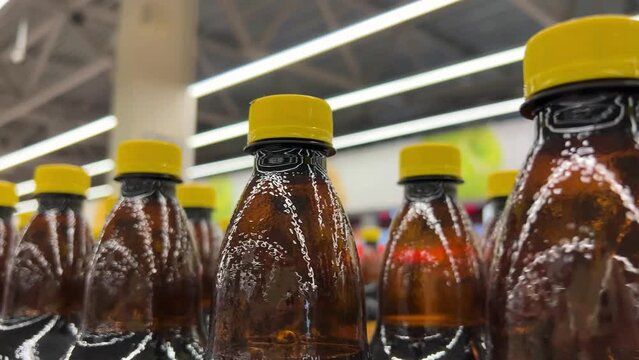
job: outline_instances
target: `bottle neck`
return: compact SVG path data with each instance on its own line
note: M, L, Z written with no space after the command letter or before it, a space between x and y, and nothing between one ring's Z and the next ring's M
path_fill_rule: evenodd
M43 212L53 210L57 210L59 211L67 209L71 210L75 212L81 212L84 199L84 197L79 195L67 194L48 193L38 194L38 212Z
M202 220L211 221L212 216L213 212L213 209L207 208L184 208L186 214L188 219L191 220Z
M442 180L438 179L434 180L422 179L405 182L404 185L404 196L407 201L430 201L438 198L449 197L456 199L458 182L451 180Z
M531 112L537 125L538 141L548 141L557 140L562 142L576 136L583 140L589 137L598 138L603 136L609 137L634 139L637 133L637 114L639 114L639 90L633 89L591 88L579 89L569 86L563 91L555 90L553 96L543 97L534 103ZM576 144L568 144L570 148L576 148L585 144L580 142ZM582 152L588 150L583 148Z
M265 173L270 173L293 172L300 174L307 174L310 172L318 170L326 173L326 163L327 155L326 151L316 146L307 146L298 143L292 144L280 144L274 143L272 144L264 145L257 148L254 153L255 157L254 169L256 174Z
M121 182L121 195L124 197L128 197L147 196L155 193L164 195L166 197L175 197L175 191L178 180L173 178L142 174L127 174L120 176L118 180Z
M12 207L0 206L0 220L4 221L2 222L7 222L7 220L11 220L12 217L15 212L15 209Z

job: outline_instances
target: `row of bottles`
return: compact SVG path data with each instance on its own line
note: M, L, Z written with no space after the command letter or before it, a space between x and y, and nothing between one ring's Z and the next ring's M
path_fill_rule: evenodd
M364 281L350 225L326 171L326 158L334 154L331 107L323 100L303 95L273 95L251 103L247 151L255 156L255 167L217 252L216 230L209 225L211 194L195 186L179 205L175 189L181 178L181 155L178 146L160 141L130 140L119 145L116 161L116 178L121 184L121 195L107 219L95 249L80 209L90 178L77 166L39 166L35 175L39 209L16 244L10 219L16 194L0 201L0 258L9 264L0 268L3 292L0 328L0 359L335 359L636 359L639 355L639 154L637 122L639 81L639 22L621 16L591 17L558 25L541 32L528 43L524 63L525 96L522 115L535 120L537 137L522 172L495 174L486 215L491 224L483 242L474 237L467 216L456 200L456 186L462 182L460 150L446 144L419 144L404 148L400 154L399 179L405 190L403 204L392 223L379 278L378 322L370 348L366 338ZM2 183L0 195L11 191Z

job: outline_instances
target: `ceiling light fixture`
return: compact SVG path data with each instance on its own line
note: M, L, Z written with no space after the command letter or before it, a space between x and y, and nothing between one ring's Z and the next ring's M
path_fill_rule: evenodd
M434 11L462 0L418 0L385 12L370 18L313 39L279 52L197 82L188 87L188 93L197 98L202 97L266 74L344 45Z
M451 80L483 71L518 62L523 59L525 47L521 46L511 49L431 70L354 91L326 99L334 111L340 110L387 97ZM189 147L198 148L246 135L248 131L248 123L247 120L213 129L191 136L187 142Z
M7 169L34 159L100 134L104 133L114 128L117 124L117 119L112 114L89 123L34 144L28 146L5 155L0 156L0 171Z
M337 150L396 138L408 135L450 127L517 112L523 101L520 97L504 101L422 118L336 137L333 142L334 146ZM186 170L187 177L191 179L202 178L250 168L253 164L253 156L243 156L229 159L193 166Z

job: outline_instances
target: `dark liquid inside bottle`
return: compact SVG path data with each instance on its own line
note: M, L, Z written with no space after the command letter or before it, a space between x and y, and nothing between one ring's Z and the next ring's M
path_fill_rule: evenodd
M15 227L13 225L13 215L15 211L13 208L9 207L0 206L0 312L2 309L2 304L3 306L5 281L10 259L17 241L17 236Z
M256 167L230 223L222 248L216 282L216 299L214 307L208 359L368 359L366 336L363 292L357 254L350 226L326 172L326 156L323 150L301 145L280 146L273 144L260 147L256 152Z
M213 225L211 221L212 217L212 209L204 208L185 208L186 213L200 258L200 262L202 266L202 295L201 314L203 323L208 331L210 312L212 301L214 294L215 275L217 266L217 262L223 235L218 227Z
M380 305L379 322L371 345L372 359L477 359L482 351L483 301L484 297L481 273L467 216L457 204L455 197L455 183L451 181L418 180L406 183L406 200L391 225L389 242L386 247L384 265L380 279Z
M491 273L489 297L489 316L493 359L637 359L639 355L639 225L639 146L637 142L637 121L639 93L635 88L601 88L599 81L555 89L552 95L533 100L533 111L538 134L510 202L504 213L503 227L496 232L495 260Z
M103 231L87 280L87 294L82 331L70 354L70 359L201 359L203 352L202 325L199 320L200 310L201 282L198 271L198 259L194 244L189 234L185 215L175 198L175 179L142 174L122 176L121 198L116 205Z
M7 279L5 298L0 327L0 358L15 359L62 358L75 340L80 321L84 295L84 279L92 253L93 241L89 234L89 229L81 213L83 197L64 194L40 194L39 199L39 209L17 246Z

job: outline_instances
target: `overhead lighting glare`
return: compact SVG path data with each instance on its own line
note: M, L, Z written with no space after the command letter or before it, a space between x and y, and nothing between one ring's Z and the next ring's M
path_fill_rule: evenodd
M13 152L0 157L0 171L4 170L42 156L84 140L98 135L113 129L117 124L117 119L111 115L99 119L71 130Z
M86 193L86 196L87 200L94 200L110 196L114 193L113 185L106 184L105 185L101 185L89 188Z
M193 135L187 139L187 145L191 148L198 148L215 143L224 141L245 135L248 133L248 121L245 120L240 122L206 131Z
M16 206L16 214L20 214L24 213L33 212L37 210L38 206L38 202L35 198L30 200L19 202Z
M194 179L206 177L214 175L236 171L249 168L253 165L254 160L253 156L248 155L240 157L224 160L209 163L200 165L196 165L186 169L186 174L188 179Z
M518 98L509 100L427 117L341 136L335 137L333 143L336 149L342 149L367 144L399 137L473 122L493 117L514 113L518 111L523 99ZM240 157L193 166L187 170L187 174L190 179L202 178L250 168L253 164L253 156L242 156Z
M526 47L522 46L447 66L379 84L326 99L334 111L340 110L394 95L429 86L487 70L521 61ZM198 148L248 134L248 122L245 120L237 123L206 131L192 136L188 139L187 144L192 148Z
M495 68L514 63L522 60L524 55L525 46L519 47L484 56L466 61L413 75L340 95L326 99L334 111L351 107L383 98L425 87Z
M91 177L98 175L105 174L111 172L115 167L115 162L110 159L106 159L83 165L82 167L87 173Z
M344 45L434 11L462 0L418 0L370 18L276 53L192 84L188 88L189 93L196 98L211 94L249 80L266 74Z
M33 180L28 180L16 184L16 192L18 196L23 196L34 192L36 187L35 181Z

